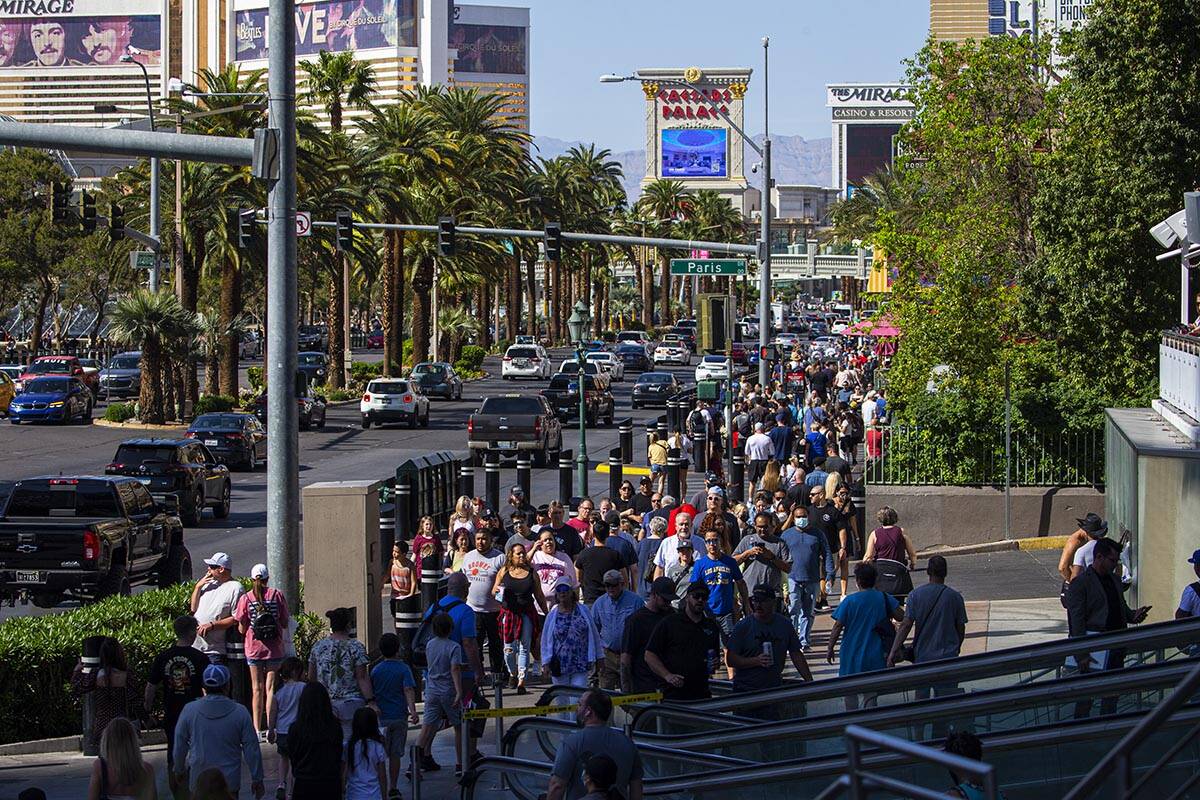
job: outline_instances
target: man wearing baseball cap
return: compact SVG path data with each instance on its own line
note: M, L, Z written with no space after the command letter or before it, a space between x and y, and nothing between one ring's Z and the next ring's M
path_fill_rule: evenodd
M676 585L670 578L660 577L651 582L648 594L643 606L636 611L626 620L621 640L620 673L622 691L626 693L654 691L658 686L657 677L645 663L645 650L651 634L662 620L674 613L674 602L676 598Z
M789 657L802 679L812 681L812 675L802 650L799 638L789 618L777 612L777 592L768 584L759 584L752 590L750 602L753 613L745 617L735 625L727 644L726 661L734 670L733 685L734 691L750 691L781 686L785 656ZM775 718L767 708L761 707L753 710L756 717Z
M237 624L234 613L244 591L239 581L233 579L229 554L218 552L203 561L207 569L207 575L196 582L190 601L190 609L199 624L195 647L207 656L212 664L224 663L226 652L226 636L228 629Z
M707 612L709 588L705 582L697 580L688 585L686 598L680 611L664 619L653 631L646 646L645 655L646 664L657 677L664 699L671 700L705 699L711 697L709 677L718 664L720 641L718 625Z
M1200 579L1186 587L1183 591L1178 608L1175 613L1175 620L1195 617L1200 617ZM1200 548L1193 553L1187 562L1193 565L1193 569L1198 579L1200 578Z
M263 765L259 741L247 709L227 696L230 673L224 665L210 664L203 673L204 697L184 706L175 729L174 754L174 768L182 784L184 777L193 791L197 777L208 768L220 769L230 787L240 787L243 758L250 769L254 798L262 798L264 794Z

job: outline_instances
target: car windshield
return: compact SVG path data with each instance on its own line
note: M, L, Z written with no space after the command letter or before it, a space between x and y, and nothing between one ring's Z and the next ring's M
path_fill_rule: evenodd
M119 370L135 370L140 368L140 356L119 356L113 358L108 365L108 369Z
M402 394L410 390L406 381L373 381L368 385L367 392L373 394Z
M533 358L537 357L537 352L535 348L531 347L510 347L506 355L511 358Z
M431 375L440 377L446 374L446 368L439 364L417 364L412 371L412 374L416 376Z
M621 332L618 336L618 341L641 341L645 334L641 332Z
M591 353L586 356L586 361L609 361L611 353L606 352L600 353Z
M565 361L560 365L559 373L576 374L580 371L580 366L579 361L571 360ZM584 373L588 375L593 375L598 373L599 367L593 362L586 360L582 367Z
M726 360L724 356L714 355L707 355L703 357L703 362L709 364L724 364Z
M27 372L33 374L70 374L73 367L73 363L65 360L44 360L42 361L37 361L28 368Z
M638 380L638 384L665 384L671 382L671 375L667 373L643 373Z
M126 467L135 467L149 463L171 463L176 449L172 447L162 447L124 444L119 447L113 462Z
M320 354L302 354L298 356L298 364L305 365L320 366L324 364L325 360L324 356Z
M539 415L543 413L544 408L540 399L536 397L496 397L486 398L480 408L479 414L496 414L501 415L518 414Z
M243 419L240 415L226 414L203 414L196 418L190 426L190 430L219 430L240 431L243 426Z
M316 334L317 335L322 334L321 327L308 325L309 326L300 326L299 331L301 334L310 335Z
M23 390L27 393L66 393L71 383L68 379L59 378L38 378L26 382Z

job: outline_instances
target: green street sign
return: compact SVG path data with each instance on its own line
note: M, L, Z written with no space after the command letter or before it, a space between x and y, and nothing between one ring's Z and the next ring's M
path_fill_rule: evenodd
M151 251L134 251L130 253L130 264L132 269L152 269L155 264L155 254Z
M745 259L672 259L670 265L670 274L675 275L733 275L738 276L747 274L747 263Z

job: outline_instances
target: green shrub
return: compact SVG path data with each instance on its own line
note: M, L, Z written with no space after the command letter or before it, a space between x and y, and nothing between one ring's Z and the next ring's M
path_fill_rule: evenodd
M491 352L495 354L502 355L512 343L507 339L500 339L494 345Z
M225 412L232 411L238 404L239 400L232 397L221 395L202 395L198 400L194 407L193 412L195 416L207 413Z
M455 364L457 369L459 364L467 364L469 369L479 369L482 365L483 361L487 354L485 348L475 345L467 345L462 348L459 361Z
M371 379L382 375L383 362L363 362L355 361L351 363L351 380L357 383L366 383Z
M356 399L361 395L357 390L349 388L330 389L325 396L331 402L338 402Z
M265 372L264 367L252 366L247 368L247 375L252 389L261 392L265 385Z
M118 423L127 421L135 417L135 407L134 403L122 403L118 402L109 404L105 410L104 417L106 421Z

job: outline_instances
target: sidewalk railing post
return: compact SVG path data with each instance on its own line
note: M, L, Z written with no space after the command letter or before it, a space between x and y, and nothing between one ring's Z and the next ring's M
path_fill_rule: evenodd
M500 505L500 452L492 450L488 450L486 458L485 469L485 499L488 505L494 512L499 510Z
M623 480L622 447L617 447L610 450L608 463L609 467L609 496L614 502L620 497L619 490Z
M531 502L531 493L532 463L530 451L519 451L517 456L516 479L516 484L522 489L527 502Z
M572 496L572 491L574 459L572 451L568 450L561 450L559 456L558 466L559 470L558 493L557 499L564 504L567 504Z
M618 429L622 464L632 464L633 452L633 422L632 418L624 418L618 422Z
M668 415L664 414L659 416L656 423L656 429L660 440L665 440L669 434L668 425Z
M468 451L468 458L460 463L458 478L458 485L457 489L459 497L464 496L471 497L475 497L475 469L472 465L471 459L473 451Z
M411 780L410 789L410 795L413 800L421 800L421 783L422 779L421 766L421 757L423 752L418 744L414 744L409 747L410 767Z
M744 501L744 476L745 458L742 452L735 450L731 458L731 467L728 485L728 491L731 504L739 503Z
M708 470L708 442L706 430L702 427L697 427L693 440L693 460L692 471L699 476L703 476Z

